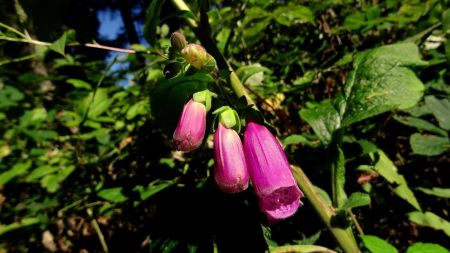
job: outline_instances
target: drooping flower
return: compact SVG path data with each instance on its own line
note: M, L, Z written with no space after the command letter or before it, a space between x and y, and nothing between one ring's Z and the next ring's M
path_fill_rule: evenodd
M203 103L197 102L192 99L186 103L184 107L176 128L173 135L173 140L178 150L187 151L191 151L199 147L203 140L205 134L206 124L206 113L207 111L205 106Z
M298 187L294 178L287 158L279 142L270 132L266 127L253 122L249 122L244 134L244 150L251 180L259 199L260 208L271 222L286 218L294 214L299 207L304 204L300 200L303 194Z
M215 166L215 180L217 185L223 192L230 193L237 193L246 190L248 186L249 176L245 159L242 143L238 134L234 129L225 127L220 121L214 136Z

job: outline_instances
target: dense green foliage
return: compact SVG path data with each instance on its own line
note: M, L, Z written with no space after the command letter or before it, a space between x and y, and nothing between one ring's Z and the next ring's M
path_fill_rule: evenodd
M340 252L347 250L332 228L337 228L357 244L361 252L447 252L450 247L449 186L450 73L450 13L448 1L284 1L253 0L245 1L187 1L192 11L182 10L175 0L151 0L142 11L144 37L152 45L144 46L129 39L131 51L119 54L105 63L102 49L76 39L79 32L60 25L60 33L50 42L34 33L33 15L17 1L12 6L14 15L5 15L0 25L0 252L106 252L265 252ZM214 130L212 116L208 117L207 138L198 150L188 153L175 151L171 138L183 105L193 93L207 88L220 95L212 102L212 111L223 105L233 106L239 113L244 124L247 117L263 117L280 139L295 172L300 166L314 186L314 193L330 216L326 219L307 193L303 205L293 217L270 225L259 211L254 191L230 195L219 192L212 177L214 165L211 137ZM170 34L176 31L183 33L189 42L202 44L216 60L219 71L198 71L190 67L170 46ZM248 94L248 101L240 97L230 78L227 62L231 65ZM247 104L251 99L261 109L257 113ZM126 62L126 69L115 67Z

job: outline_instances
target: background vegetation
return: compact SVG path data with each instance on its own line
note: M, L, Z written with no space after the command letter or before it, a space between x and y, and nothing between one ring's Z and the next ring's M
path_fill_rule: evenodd
M130 1L26 1L13 0L0 3L0 252L247 252L308 252L341 252L344 246L333 237L332 228L342 229L354 237L361 252L448 252L450 246L449 185L450 75L450 14L448 1L286 1L264 0L232 1L189 1L190 12L176 0ZM213 154L209 138L199 150L189 153L175 152L171 139L182 106L193 92L207 87L225 94L238 107L243 102L234 97L228 81L226 61L235 69L246 90L282 142L292 166L301 167L332 214L326 221L309 197L302 200L305 204L293 217L270 226L258 209L256 197L251 190L237 195L227 195L216 189L212 178ZM201 43L216 59L222 75L216 79L208 73L182 71L185 64L170 51L170 34L175 31L183 33L191 43ZM119 29L113 29L111 38L100 32L103 14L122 21Z

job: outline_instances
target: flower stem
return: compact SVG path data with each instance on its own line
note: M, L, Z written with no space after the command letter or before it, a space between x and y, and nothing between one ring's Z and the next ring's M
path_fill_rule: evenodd
M315 189L313 185L308 178L304 172L297 166L292 166L295 178L302 191L303 191L306 197L335 238L338 243L344 252L349 253L356 253L360 251L354 239L353 235L351 235L347 229L333 226L331 221L335 213L331 207L324 202L320 195Z

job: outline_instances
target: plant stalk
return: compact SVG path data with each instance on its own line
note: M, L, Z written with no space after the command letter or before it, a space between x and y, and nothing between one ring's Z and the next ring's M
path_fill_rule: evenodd
M292 166L295 178L298 184L307 198L322 220L328 228L335 238L342 250L347 253L356 253L360 252L360 251L353 237L348 232L345 228L337 227L333 226L331 221L335 213L330 206L326 204L314 187L304 172L297 166Z

